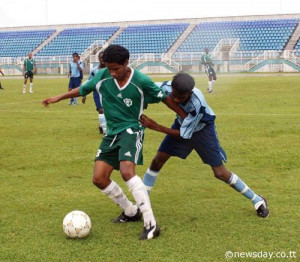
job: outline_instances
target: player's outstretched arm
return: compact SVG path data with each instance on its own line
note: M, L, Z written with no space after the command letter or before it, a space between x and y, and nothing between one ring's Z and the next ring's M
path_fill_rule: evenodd
M159 124L150 118L143 114L142 114L139 120L142 125L146 127L155 131L156 131L167 134L177 137L180 137L180 130L172 129L159 125Z
M163 100L163 104L164 103L171 109L175 112L182 118L184 119L187 115L185 111L176 103L175 103L173 99L168 96L165 96L167 97Z
M42 101L42 104L46 107L50 106L49 105L49 104L58 102L66 99L80 96L79 89L79 87L72 90L67 93L57 96L48 98Z

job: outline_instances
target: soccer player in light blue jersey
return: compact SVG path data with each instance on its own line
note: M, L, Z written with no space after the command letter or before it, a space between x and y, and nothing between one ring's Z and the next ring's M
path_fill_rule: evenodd
M93 91L93 97L96 108L99 114L98 116L99 122L99 133L105 135L106 135L106 131L107 127L106 121L100 97L97 91ZM104 51L100 51L98 55L99 65L95 66L90 72L88 79L89 80L91 80L96 74L99 70L106 67L104 62L103 59L103 55ZM82 99L82 103L85 103L86 99L86 97L85 95Z
M82 62L80 60L79 54L75 52L72 56L73 56L73 63L72 61L69 65L69 72L68 77L70 77L69 85L69 89L68 90L70 91L80 86L81 84L83 73L84 66ZM76 98L71 98L69 104L70 106L74 101L74 105L77 105L77 98L75 97Z
M188 115L184 120L179 115L170 129L160 125L143 114L140 120L143 125L153 130L167 134L160 146L157 153L152 162L150 167L145 173L143 181L147 188L148 192L152 189L160 171L163 166L172 155L184 159L194 150L196 151L204 163L210 165L216 178L220 179L228 184L247 198L251 200L253 204L258 216L264 218L268 217L269 213L266 200L262 196L258 195L251 189L235 174L227 169L223 163L227 161L226 154L220 145L215 128L215 114L212 109L208 106L202 93L199 89L195 88L195 83L193 78L189 74L179 73L174 77L172 82L164 82L161 87L167 93L175 100Z

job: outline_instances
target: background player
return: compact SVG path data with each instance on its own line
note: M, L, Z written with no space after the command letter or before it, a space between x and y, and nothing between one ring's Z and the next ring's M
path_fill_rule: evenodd
M102 134L106 135L106 120L104 115L102 106L98 92L95 89L93 92L93 96L94 102L96 106L96 110L98 111L99 115L98 114L99 124L99 133ZM92 69L88 78L88 80L91 80L99 70L104 68L106 67L104 62L103 59L103 55L104 51L100 51L98 55L99 65L96 66ZM82 103L85 103L86 99L86 97L85 95L82 99Z
M213 67L214 65L212 61L211 57L209 53L209 49L207 48L205 48L205 52L202 56L201 59L201 63L205 66L205 70L208 77L208 87L207 89L209 93L212 93L213 91L213 86L217 78L216 75L216 73Z
M0 72L2 75L3 77L4 75L4 74L1 67L0 68ZM2 86L1 81L0 84L0 89L1 89L5 90L4 89Z
M179 104L188 115L184 120L178 115L171 129L160 125L151 119L143 115L141 118L141 123L148 128L167 134L160 146L157 153L152 162L150 167L146 172L144 176L144 183L150 192L160 171L163 166L171 156L176 156L185 159L194 149L198 154L204 163L210 165L216 178L217 178L227 183L247 198L251 200L257 212L258 216L264 218L268 217L269 213L267 206L266 200L256 194L235 174L226 169L223 163L227 161L226 154L219 143L215 127L215 114L206 102L202 93L199 89L194 88L195 84L194 80L189 74L180 73L174 77L172 83L168 82L164 82L163 87L171 95L175 102Z
M81 84L83 74L83 70L84 66L82 62L80 60L78 53L74 52L72 56L73 56L73 60L69 65L69 70L68 77L70 78L69 83L69 88L68 90L70 91L80 86ZM74 105L78 105L77 103L77 99L76 97L70 99L69 104L70 106L74 101Z
M122 214L113 222L127 222L140 220L142 211L144 222L144 227L140 239L150 239L158 236L160 232L155 220L145 185L140 178L136 175L135 168L136 164L142 164L143 160L142 149L143 137L143 127L138 123L144 107L144 102L149 103L156 103L162 101L168 106L184 118L186 115L183 110L146 76L137 70L134 70L128 67L129 53L127 49L118 45L111 45L104 51L103 58L107 68L99 71L95 76L80 87L60 96L45 99L43 103L45 106L71 97L84 96L95 90L99 93L107 122L107 135L103 137L100 147L96 156L94 168L93 183L106 195L110 198L123 209ZM128 199L118 184L110 179L111 174L114 169L120 170L123 179L126 183L134 198L137 204L136 206Z
M26 86L28 78L30 78L30 88L29 92L32 93L33 93L33 76L35 72L36 74L36 65L35 61L32 57L32 53L30 52L28 55L28 59L27 57L24 61L23 71L24 79L23 89L23 93L26 93Z

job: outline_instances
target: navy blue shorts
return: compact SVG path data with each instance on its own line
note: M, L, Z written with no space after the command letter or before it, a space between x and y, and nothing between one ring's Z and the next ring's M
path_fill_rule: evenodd
M219 143L214 123L206 126L201 130L194 133L191 139L176 138L170 135L166 135L159 148L158 151L167 153L171 156L176 156L180 158L184 159L194 150L196 151L204 163L213 166L218 166L222 165L222 161L227 162L227 159L225 151L222 148ZM172 124L172 129L180 129L180 125L176 119L173 125Z
M97 91L93 91L93 95L94 101L96 108L97 112L99 109L102 109L102 107L99 94Z
M82 81L81 77L70 77L69 85L69 89L74 89L80 86L81 84L81 79Z

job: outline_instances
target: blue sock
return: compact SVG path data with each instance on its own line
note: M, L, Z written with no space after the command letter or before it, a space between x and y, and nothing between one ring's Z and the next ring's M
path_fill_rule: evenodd
M77 98L76 97L71 99L74 99L74 104L77 105Z
M144 175L143 182L145 185L147 189L148 194L150 194L150 192L154 185L156 180L159 173L154 171L149 168L148 168Z
M259 196L254 193L236 174L232 173L231 172L231 176L228 182L228 184L247 198L251 200L253 204L254 205L260 201L264 200Z

